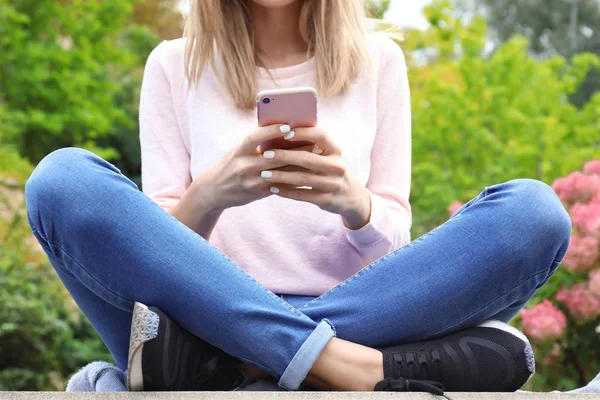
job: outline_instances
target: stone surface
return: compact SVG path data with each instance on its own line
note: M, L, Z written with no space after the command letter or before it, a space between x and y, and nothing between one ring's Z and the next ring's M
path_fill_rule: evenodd
M0 400L69 400L73 399L92 400L140 400L144 399L161 400L306 400L310 399L325 400L384 400L388 399L415 400L434 400L443 398L424 393L383 393L329 392L197 392L155 393L157 392L125 393L74 393L52 392L0 392ZM600 394L535 393L448 393L448 396L454 400L600 400Z

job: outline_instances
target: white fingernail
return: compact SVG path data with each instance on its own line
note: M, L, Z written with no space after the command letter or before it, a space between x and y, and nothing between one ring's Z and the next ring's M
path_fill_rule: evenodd
M263 157L267 159L271 159L275 157L275 152L273 151L267 151L263 153Z
M318 155L320 155L324 152L323 151L322 149L317 147L312 150L312 153L314 153Z
M262 171L261 173L261 177L267 179L268 179L272 178L272 174L273 175L271 171Z
M291 127L288 125L281 125L280 128L280 132L286 134L284 133L289 133L291 131Z
M274 194L278 194L280 192L279 188L272 186L274 187L270 187L270 192Z
M289 140L293 138L295 136L295 132L293 131L290 132L290 133L285 136L284 137L285 140Z

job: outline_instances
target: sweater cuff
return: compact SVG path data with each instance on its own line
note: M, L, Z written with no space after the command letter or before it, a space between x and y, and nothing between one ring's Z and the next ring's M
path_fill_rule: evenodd
M345 229L347 239L354 248L360 252L363 249L371 246L378 242L385 237L385 233L387 229L387 222L386 205L383 199L369 191L371 203L371 213L369 222L363 227L357 230L352 230L347 227Z

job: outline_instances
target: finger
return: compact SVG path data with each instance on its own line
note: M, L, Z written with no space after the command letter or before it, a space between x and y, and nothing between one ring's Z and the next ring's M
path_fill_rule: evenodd
M312 128L297 128L293 130L293 134L290 132L284 136L286 140L295 141L310 142L315 143L316 146L324 152L322 154L330 155L328 154L341 154L341 150L339 147L323 129L314 127Z
M310 172L310 171L304 168L296 166L292 166L288 165L289 166L285 166L277 168L271 168L270 170L284 171L289 172Z
M345 171L343 166L337 157L323 157L311 152L301 152L286 150L269 150L262 154L265 161L265 169L271 169L287 165L291 165L301 167L314 172L325 175L343 175Z
M327 209L331 205L332 199L332 194L314 189L302 189L284 185L274 185L269 188L271 193L281 197L314 204L323 209Z
M261 172L261 177L275 186L282 186L280 184L284 184L294 188L303 187L309 187L320 191L337 193L341 187L341 183L339 179L326 176L318 175L308 172L289 172L266 170Z
M312 152L317 146L313 144L312 145L308 145L299 147L292 148L287 150L294 151L303 151Z
M316 147L313 143L307 142L302 142L298 141L294 142L284 139L286 135L282 136L282 137L269 140L260 144L259 148L259 152L262 153L265 151L277 149L292 150L297 150L312 151ZM292 130L290 133L294 134Z
M238 154L256 154L261 143L263 143L271 139L287 136L291 131L290 125L283 125L277 124L258 128L248 135L246 137L241 145L238 149Z

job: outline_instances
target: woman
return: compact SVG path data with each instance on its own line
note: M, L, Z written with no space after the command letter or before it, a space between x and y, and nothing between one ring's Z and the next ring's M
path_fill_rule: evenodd
M266 375L277 379L281 388L291 390L306 387L329 390L424 390L497 391L518 389L533 372L533 354L525 336L506 324L555 271L566 251L571 233L570 218L551 189L539 181L517 180L487 187L442 226L410 243L411 212L409 202L411 149L409 91L405 62L399 47L382 35L364 35L362 0L194 0L184 39L161 43L150 55L145 72L140 105L143 194L111 164L81 149L59 149L40 162L26 186L29 219L32 229L64 283L112 353L120 370L128 370L128 387L137 390L232 390ZM319 127L297 129L284 125L257 128L254 106L258 90L309 85L319 89ZM259 144L282 135L288 140L312 142L314 146L261 153Z

